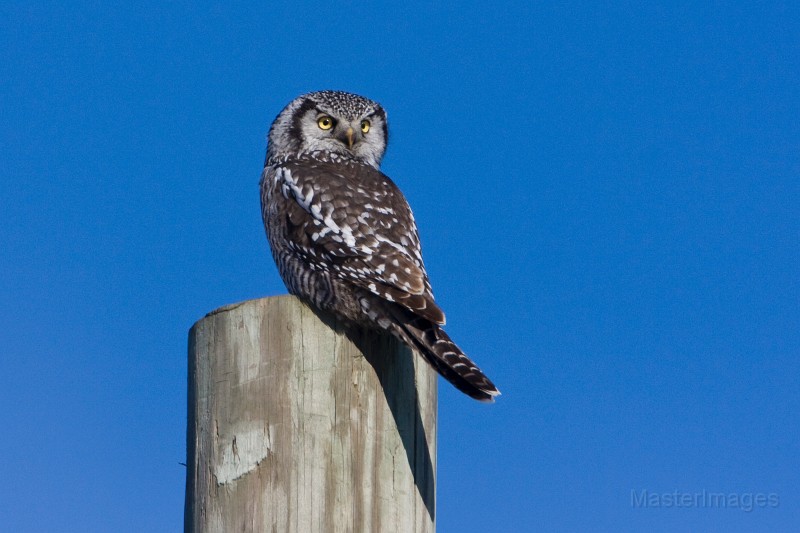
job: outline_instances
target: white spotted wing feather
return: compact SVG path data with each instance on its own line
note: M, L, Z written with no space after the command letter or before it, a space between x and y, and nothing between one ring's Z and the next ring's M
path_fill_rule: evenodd
M295 247L312 269L327 271L390 301L394 301L437 324L444 324L444 314L435 303L421 257L419 238L413 216L402 193L388 177L369 166L336 162L324 162L317 159L287 160L275 169L272 177L286 202Z

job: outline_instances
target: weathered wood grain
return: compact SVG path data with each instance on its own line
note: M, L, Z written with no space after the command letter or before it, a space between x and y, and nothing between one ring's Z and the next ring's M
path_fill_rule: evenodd
M249 301L216 310L195 324L189 333L189 382L185 530L195 532L427 532L434 531L437 387L436 374L407 348L389 337L372 332L349 332L330 317L319 316L291 295Z

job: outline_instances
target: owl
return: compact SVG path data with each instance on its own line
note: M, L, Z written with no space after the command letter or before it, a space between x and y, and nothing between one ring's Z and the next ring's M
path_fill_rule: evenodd
M416 223L405 197L392 180L380 171L380 163L387 147L388 131L386 112L378 103L354 94L335 91L322 91L302 95L291 102L278 114L269 131L266 160L260 183L262 215L272 254L281 276L289 291L314 307L331 313L349 325L387 331L416 351L444 378L472 398L490 402L500 393L491 381L444 332L445 315L435 302L423 261Z

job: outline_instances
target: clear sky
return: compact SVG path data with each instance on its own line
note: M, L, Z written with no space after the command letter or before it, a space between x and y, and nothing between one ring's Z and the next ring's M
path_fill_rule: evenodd
M294 2L278 7L265 2L11 2L0 5L0 458L0 529L18 532L175 532L183 527L187 330L205 313L223 304L285 292L269 253L260 218L258 188L268 127L279 110L299 93L328 88L356 92L381 102L389 112L391 140L383 168L405 192L418 220L427 266L452 337L482 366L504 393L494 406L480 405L440 382L437 531L506 531L796 531L800 520L800 15L797 2L583 2L431 3ZM704 491L738 498L739 507L702 500ZM636 504L644 493L662 507Z

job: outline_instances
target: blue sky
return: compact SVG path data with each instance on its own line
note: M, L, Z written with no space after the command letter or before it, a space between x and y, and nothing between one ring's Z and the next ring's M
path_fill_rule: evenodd
M4 170L0 185L0 457L0 522L7 531L172 532L182 528L185 448L187 330L204 313L227 303L286 292L271 261L260 220L258 184L269 124L286 103L302 92L329 88L357 92L381 102L389 112L391 140L383 168L405 192L418 219L426 263L451 336L483 367L505 394L493 407L474 402L440 383L437 531L792 531L800 522L800 184L800 11L795 3L636 2L391 4L300 2L278 7L251 3L8 2L0 5L0 149ZM697 504L642 508L632 504L632 493L665 494L778 495L777 503L746 510Z

